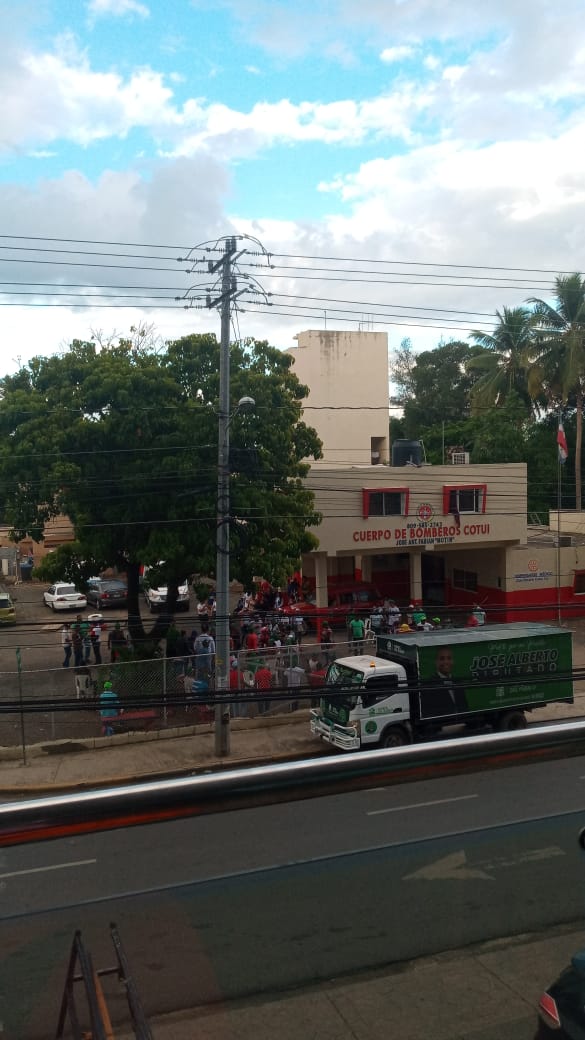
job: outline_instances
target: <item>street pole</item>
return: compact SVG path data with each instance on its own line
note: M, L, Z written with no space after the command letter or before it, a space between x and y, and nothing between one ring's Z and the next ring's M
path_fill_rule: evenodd
M230 580L229 549L230 492L229 483L230 359L230 307L232 292L232 258L236 248L235 238L228 238L225 243L221 290L221 319L218 448L216 562L216 658L215 681L216 697L220 698L215 705L215 754L222 757L230 754L230 706L221 700L229 691L229 584Z
M562 464L560 451L557 446L557 545L557 620L559 627L562 623L561 600L561 519L562 497ZM560 412L559 414L559 424L560 422Z

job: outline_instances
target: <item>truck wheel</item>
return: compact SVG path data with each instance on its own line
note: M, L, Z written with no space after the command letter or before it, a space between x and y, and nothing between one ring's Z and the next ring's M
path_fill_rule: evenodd
M501 715L499 719L497 729L502 732L521 730L526 728L527 724L526 718L523 712L519 710L511 710Z
M380 742L380 746L384 748L395 748L403 746L408 743L408 739L404 730L398 727L392 727L383 732Z

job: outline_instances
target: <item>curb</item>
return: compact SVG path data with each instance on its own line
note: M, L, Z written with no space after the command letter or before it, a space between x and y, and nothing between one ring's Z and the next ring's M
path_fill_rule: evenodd
M154 772L138 772L98 779L89 779L66 784L41 784L6 787L0 786L0 797L11 796L12 801L18 801L35 795L42 796L49 794L54 795L97 790L113 787L125 786L131 784L161 781L212 774L232 769L243 769L280 762L288 762L318 758L323 756L323 748L319 747L313 751L303 751L301 756L296 752L278 754L226 760L214 759L206 764Z

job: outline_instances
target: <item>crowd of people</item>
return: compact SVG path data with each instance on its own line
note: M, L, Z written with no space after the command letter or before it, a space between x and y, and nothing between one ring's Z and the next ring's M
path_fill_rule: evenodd
M450 617L442 619L439 615L428 616L423 607L411 603L403 613L393 600L387 598L382 606L377 607L363 623L365 632L370 631L375 635L379 634L406 633L416 631L430 631L439 629L456 627ZM486 611L478 604L474 604L466 617L465 627L478 627L484 625L486 621ZM351 632L352 628L352 618L350 618L349 625ZM352 630L352 638L356 637Z
M264 582L253 592L243 592L230 619L230 650L229 689L258 700L259 712L268 710L270 690L297 689L310 683L312 673L324 674L329 664L340 654L363 654L372 635L415 632L455 627L449 616L443 619L437 614L428 615L422 606L411 603L404 611L389 597L366 614L357 611L347 615L347 649L340 644L336 645L330 619L319 617L305 650L302 644L309 632L302 612L303 592L300 575L293 575L284 592ZM215 684L216 648L215 638L216 600L212 594L199 598L195 609L197 625L188 632L172 624L167 634L166 657L173 661L177 681L183 682L187 698L203 703ZM63 667L86 668L91 664L102 665L104 636L110 663L118 662L124 649L131 648L130 637L119 621L106 625L101 617L83 619L79 614L72 624L66 622L61 629ZM103 732L112 731L108 719L117 711L112 702L117 696L107 681L100 695ZM465 621L467 628L485 625L486 615L481 606L474 604ZM244 701L233 706L234 715L247 715L248 707ZM284 610L291 602L300 605L300 611L289 614Z
M86 666L93 662L97 665L103 664L102 653L102 637L107 627L100 617L85 620L78 614L74 623L65 622L61 629L60 637L63 654L62 667L68 668L72 661L75 668ZM119 621L107 629L107 647L111 663L115 663L120 657L122 649L131 646L128 633L124 631Z

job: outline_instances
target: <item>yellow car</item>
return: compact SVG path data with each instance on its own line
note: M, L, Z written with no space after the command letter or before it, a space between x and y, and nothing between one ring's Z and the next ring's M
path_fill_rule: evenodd
M10 624L14 624L16 620L15 609L11 596L8 593L0 592L0 625Z

